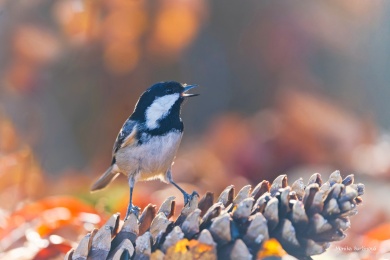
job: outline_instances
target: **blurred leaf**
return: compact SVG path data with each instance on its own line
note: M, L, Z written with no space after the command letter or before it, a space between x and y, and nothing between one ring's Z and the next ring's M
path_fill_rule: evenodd
M212 260L216 259L216 252L213 246L201 243L199 241L195 240L188 241L187 239L183 239L179 241L173 246L168 249L166 255L167 259L179 260L201 259Z
M56 244L50 243L47 247L40 250L38 252L34 257L33 260L39 260L58 259L62 259L65 254L72 248L69 244L65 243ZM59 257L62 256L61 258Z
M59 41L51 31L40 26L26 24L16 29L13 39L13 47L16 55L21 57L25 59L26 61L34 63L34 65L48 62L52 60L58 56L60 49L60 45Z
M98 6L95 1L86 0L86 1L63 1L56 1L53 11L55 17L58 21L62 27L63 32L72 43L80 44L87 43L97 38L99 34L100 28L100 23Z
M365 239L370 240L381 240L379 241L389 240L390 238L390 222L385 223L381 224L380 225L370 230L364 234Z
M14 210L19 203L27 198L32 199L44 194L46 190L38 188L43 185L42 171L41 168L36 161L33 153L30 147L24 144L17 132L17 130L10 120L1 114L0 115L0 199L2 203L1 207L5 210Z
M257 257L257 259L263 259L269 257L281 257L287 254L284 250L280 244L276 239L272 238L264 242L262 249L258 252Z
M61 208L66 209L70 216L65 216L64 211L61 218L67 219L68 218L77 216L81 213L86 212L96 213L93 207L84 203L77 199L69 196L51 196L53 197L48 197L26 205L21 209L15 212L11 216L11 218L19 217L23 217L26 221L39 217L46 217L42 214L47 210ZM49 217L60 217L57 213L53 212L53 214ZM50 214L49 211L45 213Z
M19 241L29 239L34 241L40 237L46 237L52 234L61 234L69 239L76 240L80 233L92 230L95 225L100 223L101 218L91 206L86 204L75 198L64 196L57 196L42 199L36 202L25 205L23 208L11 214L6 220L0 231L0 248L6 249L12 247ZM37 234L28 232L29 230L35 230ZM33 236L29 236L29 234L36 234Z
M172 3L161 10L157 17L153 38L151 40L155 51L157 51L161 54L174 54L179 52L191 42L197 33L199 26L199 22L196 15L186 2L180 1L172 1Z

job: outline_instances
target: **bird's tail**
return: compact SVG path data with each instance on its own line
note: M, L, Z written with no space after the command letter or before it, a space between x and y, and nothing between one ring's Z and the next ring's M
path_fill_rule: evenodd
M93 185L92 184L91 191L96 191L104 188L119 175L119 173L113 171L113 165L112 164L106 171Z

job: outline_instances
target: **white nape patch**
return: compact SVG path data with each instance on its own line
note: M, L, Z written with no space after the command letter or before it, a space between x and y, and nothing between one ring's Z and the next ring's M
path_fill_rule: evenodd
M167 114L174 104L179 98L181 96L177 93L174 94L168 95L167 95L157 98L146 111L146 126L150 129L154 129L158 127L159 126L157 122L158 120L162 118Z

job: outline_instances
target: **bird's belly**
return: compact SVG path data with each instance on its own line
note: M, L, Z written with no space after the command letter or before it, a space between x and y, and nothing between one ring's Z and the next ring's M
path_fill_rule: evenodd
M141 145L125 147L116 153L116 164L124 175L134 175L137 180L146 180L159 178L164 181L166 172L173 162L175 155L180 143L182 134L179 132L175 132L162 136L156 137L152 137L146 142Z

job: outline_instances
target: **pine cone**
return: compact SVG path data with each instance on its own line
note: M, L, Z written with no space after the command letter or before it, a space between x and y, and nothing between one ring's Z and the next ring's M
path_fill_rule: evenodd
M355 176L349 175L343 180L336 170L324 184L319 173L313 174L305 187L301 177L289 187L286 174L278 176L271 185L268 181L262 181L251 191L251 185L244 186L234 197L235 190L233 185L227 187L221 194L215 204L213 194L209 192L199 201L196 196L182 210L176 221L169 220L174 214L175 202L173 196L165 200L158 211L151 203L145 208L140 217L132 215L123 224L119 231L119 214L114 214L103 227L88 234L81 240L77 248L69 252L64 259L165 259L210 259L266 259L265 249L267 242L276 240L289 255L302 259L311 259L310 256L322 253L330 246L330 242L345 239L344 231L350 227L349 217L357 213L356 206L362 202L361 196L364 192L364 184L353 184Z

